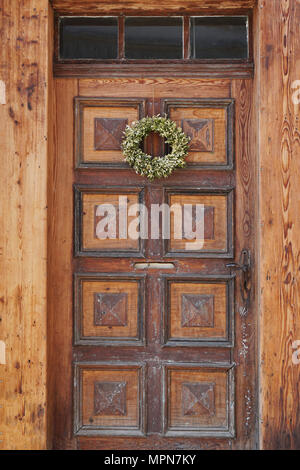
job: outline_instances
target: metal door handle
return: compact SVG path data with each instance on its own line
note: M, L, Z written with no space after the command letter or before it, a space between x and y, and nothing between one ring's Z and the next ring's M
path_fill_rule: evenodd
M245 249L243 250L242 250L240 258L240 263L232 263L226 264L226 267L231 268L229 269L242 270L243 272L247 272L251 267L251 262L250 251Z
M230 263L226 264L226 267L232 270L237 270L242 271L242 277L240 285L242 298L244 302L246 307L248 308L250 300L251 286L251 257L250 250L246 249L242 249L240 257L240 263Z

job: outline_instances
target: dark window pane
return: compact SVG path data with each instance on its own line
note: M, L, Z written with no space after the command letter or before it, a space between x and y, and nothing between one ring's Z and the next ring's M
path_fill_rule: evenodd
M60 58L65 59L113 59L117 58L118 52L118 19L110 17L106 18L69 18L65 17L60 19Z
M191 17L191 57L198 59L247 59L248 55L248 34L247 17Z
M129 59L182 59L182 18L174 17L129 17L125 19L125 57Z

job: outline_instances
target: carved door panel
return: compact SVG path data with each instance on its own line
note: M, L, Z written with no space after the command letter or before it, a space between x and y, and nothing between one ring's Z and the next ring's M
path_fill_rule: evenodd
M243 275L225 266L238 260L242 249L254 250L254 203L251 199L254 181L251 130L252 82L245 80L174 79L148 79L56 80L57 124L57 147L52 179L54 189L51 209L55 217L49 227L52 241L49 268L51 299L51 317L56 326L50 353L56 366L53 390L56 413L53 428L54 440L56 448L157 449L243 448L254 447L255 409L255 317L252 309L254 292L249 283L244 286ZM186 168L175 171L169 178L152 182L134 172L123 160L121 142L125 126L143 117L164 113L177 123L191 139ZM163 204L203 208L203 239L200 245L183 231L183 237L176 237L173 212L169 213L170 237L151 236L151 207ZM139 203L148 209L147 236L132 236ZM166 153L163 141L156 135L149 135L144 143L145 150L155 155ZM190 212L190 227L195 227L195 209ZM107 207L112 207L115 222L109 220Z

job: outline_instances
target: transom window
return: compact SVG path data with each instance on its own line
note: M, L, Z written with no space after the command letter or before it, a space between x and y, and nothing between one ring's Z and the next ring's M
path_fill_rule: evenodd
M65 17L58 17L58 28L59 36L57 56L58 61L106 61L110 62L151 61L186 61L191 62L204 61L249 61L249 16L151 16L105 17Z

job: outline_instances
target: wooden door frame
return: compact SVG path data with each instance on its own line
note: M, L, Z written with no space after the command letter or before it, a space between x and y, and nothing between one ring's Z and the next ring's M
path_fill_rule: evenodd
M79 13L90 8L101 13L104 4L100 1L85 0L3 0L0 15L3 25L3 55L1 74L0 111L3 125L1 132L2 142L0 183L2 190L0 195L4 230L0 233L0 257L4 274L0 281L0 339L6 346L6 364L0 364L0 449L40 449L51 448L51 406L47 396L47 383L55 372L47 362L47 320L49 329L55 328L47 317L47 245L51 239L51 214L47 214L47 192L48 160L55 138L52 122L54 102L52 95L53 7L61 11ZM299 396L300 366L292 363L292 343L300 338L298 316L299 308L299 264L300 240L298 235L300 227L298 198L300 169L296 158L299 153L299 105L292 102L294 80L300 79L300 62L295 59L300 53L299 29L300 19L300 3L296 0L225 0L218 2L211 0L197 0L207 11L218 6L228 11L241 7L254 8L255 108L255 126L257 174L257 280L259 332L259 418L258 423L259 447L265 449L300 448ZM160 0L159 5L176 7L176 1ZM120 0L117 8L125 4ZM46 230L49 223L49 238Z

